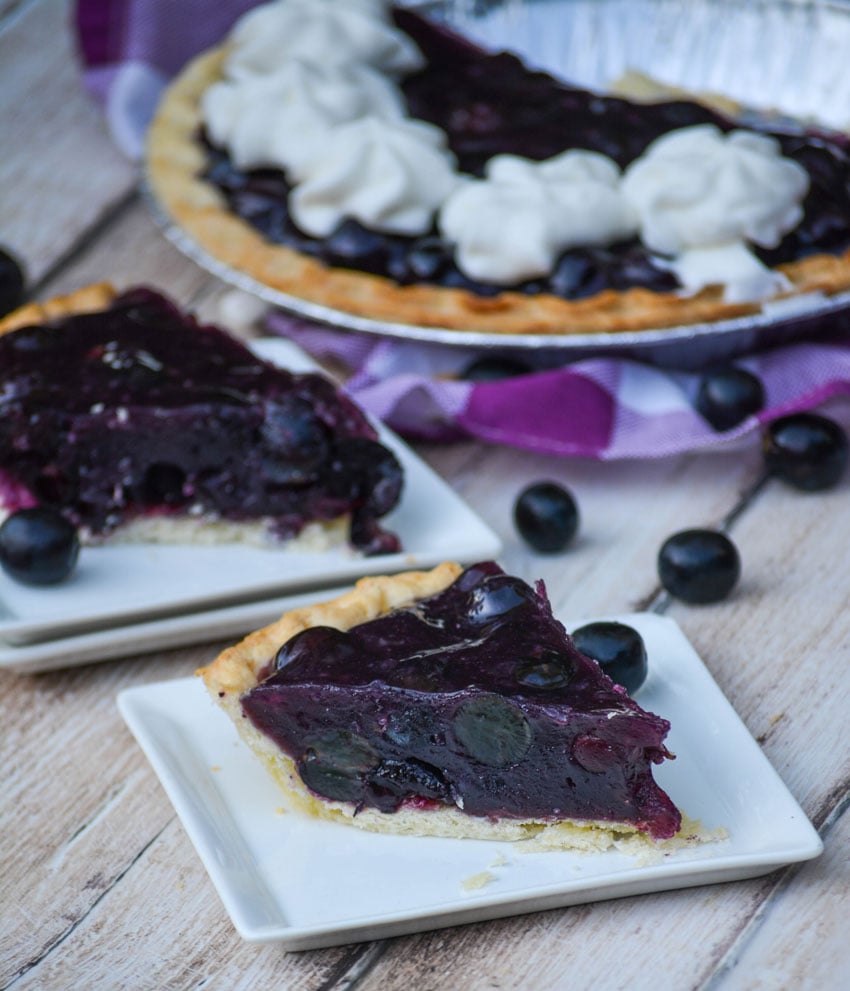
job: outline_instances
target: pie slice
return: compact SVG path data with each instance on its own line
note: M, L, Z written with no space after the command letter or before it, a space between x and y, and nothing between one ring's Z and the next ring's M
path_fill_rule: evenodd
M379 0L338 15L363 18L366 5L382 45L389 30L401 48L412 44L421 57L404 68L374 69L374 53L339 45L308 52L286 26L316 16L329 31L342 4L280 0L251 11L224 45L200 56L170 85L149 133L147 176L157 202L206 254L274 289L312 304L383 322L493 333L557 334L634 331L758 314L764 299L814 292L829 294L850 289L850 145L845 135L809 127L746 121L680 95L649 104L590 92L528 67L511 54L488 52L411 9L386 9ZM637 179L630 175L656 145L658 151ZM432 220L406 227L410 216L430 213ZM371 174L374 162L390 171Z
M681 814L652 777L652 765L672 756L663 745L670 723L644 710L576 648L552 613L541 582L535 589L488 561L465 569L448 562L431 571L362 579L351 591L334 600L293 611L226 651L200 672L210 692L282 788L292 806L313 815L380 832L516 840L546 835L547 845L601 850L627 837L660 842L674 836L681 827Z
M111 539L175 542L243 541L316 550L348 543L366 554L398 551L398 539L377 522L399 501L403 471L360 410L327 379L317 374L293 374L264 361L222 329L201 325L152 289L138 288L119 294L103 284L42 304L25 307L0 322L0 516L35 504L57 508L90 543Z

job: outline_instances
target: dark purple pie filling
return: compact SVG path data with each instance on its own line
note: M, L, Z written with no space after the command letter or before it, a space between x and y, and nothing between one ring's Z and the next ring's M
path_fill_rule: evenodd
M269 664L265 679L242 697L243 712L294 761L305 784L319 796L391 813L403 806L429 807L456 806L471 816L627 822L658 840L672 836L680 827L680 813L652 778L651 765L671 756L663 744L670 723L640 708L590 660L577 652L561 624L553 617L541 582L536 591L490 562L468 568L448 590L343 633L327 627L311 627L288 641Z
M0 337L0 504L9 511L35 504L56 507L75 525L95 536L105 536L133 516L187 514L239 522L270 520L275 538L284 539L298 534L309 521L328 521L351 514L351 543L369 554L399 550L398 538L380 528L377 521L397 503L402 485L402 470L392 453L380 444L364 415L327 380L315 374L295 375L266 363L221 329L200 324L149 289L135 289L117 298L109 309L20 329Z
M568 85L547 74L530 70L516 57L506 53L489 54L460 37L408 10L397 10L397 25L413 38L426 57L428 66L401 83L410 115L442 127L462 171L480 176L489 158L507 152L540 161L572 148L592 150L609 156L625 168L662 134L686 126L712 122L726 132L740 125L695 102L675 101L647 105L599 95ZM467 290L489 297L506 288L470 281L455 264L451 246L442 241L435 228L420 237L402 237L368 230L351 218L346 220L326 239L311 238L298 229L286 208L290 186L281 170L268 169L241 171L234 167L225 150L209 146L205 178L219 188L232 211L254 226L264 237L314 257L326 264L385 276L402 285L420 283ZM765 263L772 266L817 253L841 253L850 246L850 146L844 136L813 131L771 131L748 122L746 126L771 134L780 142L782 153L804 165L811 179L802 222L774 249L754 249ZM679 283L671 273L658 265L638 239L600 248L578 248L565 251L549 276L510 287L529 294L548 293L570 300L592 296L605 289L623 290L637 286L663 292L676 289Z

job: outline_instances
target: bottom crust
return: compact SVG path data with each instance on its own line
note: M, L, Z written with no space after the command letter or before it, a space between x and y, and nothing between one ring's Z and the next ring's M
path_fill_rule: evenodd
M188 516L174 517L149 516L128 521L106 537L83 535L83 543L92 545L115 544L188 544L199 546L210 546L239 543L270 549L305 553L344 549L357 553L348 543L350 520L347 515L328 522L311 521L294 537L282 539L275 536L271 519L243 523L221 519L214 519Z
M274 520L260 520L245 523L206 517L153 515L130 520L106 535L94 534L82 529L79 534L83 546L109 546L119 544L155 544L213 546L240 544L277 551L300 553L320 553L343 550L353 556L360 555L349 543L350 517L346 515L330 521L311 521L296 536L282 539L274 534ZM0 525L12 512L0 506Z
M430 571L361 579L352 590L333 600L291 611L276 622L252 634L237 645L224 651L212 664L198 671L214 701L227 713L242 738L280 787L287 809L321 819L345 823L368 831L409 836L430 836L528 843L525 849L567 849L594 853L614 848L634 854L647 854L720 839L724 831L707 832L700 824L685 817L679 833L666 841L657 842L628 822L560 819L492 819L466 814L461 808L405 806L389 814L370 808L359 808L353 803L319 798L305 786L292 759L253 725L242 710L241 696L260 681L262 672L281 645L309 626L331 626L343 631L447 588L463 570L454 563L445 563Z

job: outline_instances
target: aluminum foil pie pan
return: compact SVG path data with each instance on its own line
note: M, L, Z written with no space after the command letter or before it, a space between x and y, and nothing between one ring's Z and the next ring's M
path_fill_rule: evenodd
M668 0L433 0L415 5L459 28L463 33L487 47L515 51L532 67L541 68L578 85L604 91L627 73L640 73L671 87L726 97L754 112L819 122L837 130L850 130L850 5L827 0ZM469 348L534 351L536 363L560 362L593 354L627 355L688 369L797 338L842 333L850 326L850 291L827 297L815 293L766 304L758 314L706 323L618 333L512 334L477 332L368 319L283 293L214 258L174 222L149 193L152 209L167 236L186 254L218 277L294 314L335 327L370 334Z

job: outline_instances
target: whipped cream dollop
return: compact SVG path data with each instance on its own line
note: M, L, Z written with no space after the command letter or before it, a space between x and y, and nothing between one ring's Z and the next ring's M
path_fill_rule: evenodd
M201 106L208 134L214 143L227 148L237 168L272 166L281 167L291 180L298 177L302 163L315 155L334 126L365 116L398 117L404 114L404 105L398 88L385 76L366 65L325 65L292 58L269 75L251 75L217 82L204 91Z
M778 141L768 136L738 129L726 134L712 124L677 129L656 140L626 170L621 187L640 217L640 238L653 251L673 257L670 265L687 291L694 292L711 284L724 284L724 298L731 302L765 299L790 287L782 275L766 268L747 247L747 242L768 248L775 247L803 218L802 202L809 189L809 176L800 164L782 156Z
M458 182L455 159L447 147L447 138L442 130L425 122L407 118L383 119L366 117L335 127L312 159L305 162L300 173L300 180L289 195L290 212L297 225L308 235L326 238L344 218L354 218L367 227L379 231L413 236L427 231L432 227L434 213Z
M727 243L690 248L671 260L668 267L676 275L686 294L691 294L709 286L723 286L723 300L729 303L746 303L767 300L792 288L791 282L782 273L768 268L747 247L741 240Z
M497 155L487 163L484 180L464 180L451 194L440 209L438 223L442 235L455 246L455 257L459 268L470 278L483 282L512 284L549 274L562 251L574 246L610 244L635 234L638 217L620 190L620 170L611 159L593 152L571 150L542 162L535 162L512 155Z
M424 66L424 58L414 42L390 21L386 0L275 0L251 11L239 19L229 37L224 74L231 78L272 72L289 58L298 58L326 65L361 63L393 76L404 76Z

